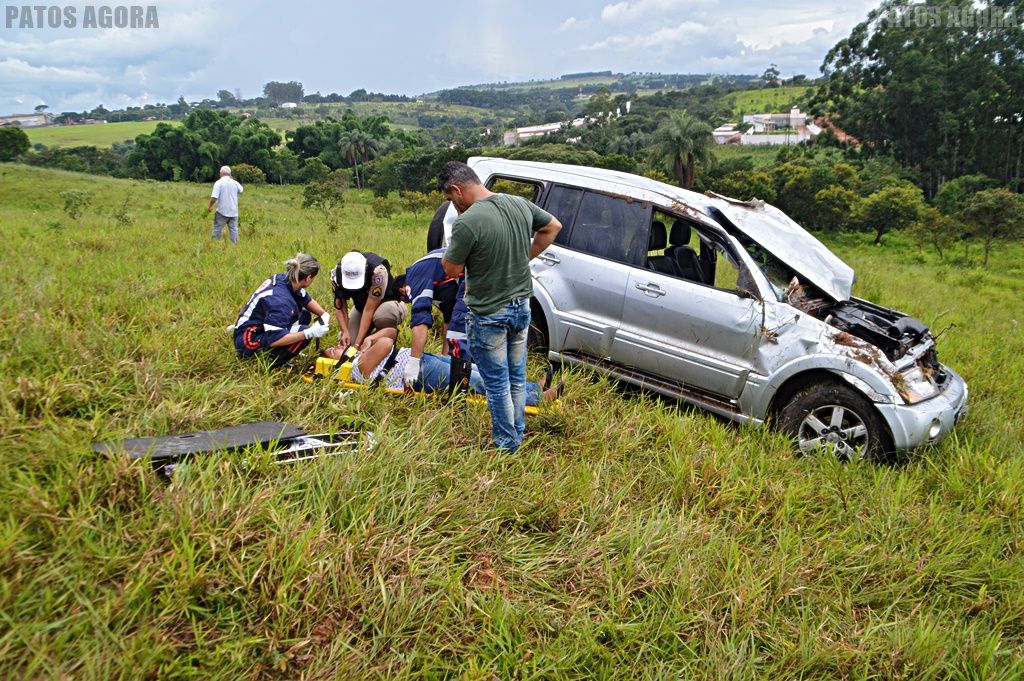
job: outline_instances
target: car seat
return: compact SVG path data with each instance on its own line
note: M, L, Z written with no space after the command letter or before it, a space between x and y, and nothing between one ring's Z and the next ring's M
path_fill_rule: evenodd
M665 255L672 259L674 268L677 275L688 280L703 283L702 269L698 255L689 245L692 231L690 224L683 219L676 219L673 223L669 239L670 246L665 250Z
M675 261L667 252L660 255L648 256L647 261L647 269L674 276L679 276L676 267ZM663 251L666 247L668 243L666 226L663 222L655 220L651 224L651 233L648 251Z

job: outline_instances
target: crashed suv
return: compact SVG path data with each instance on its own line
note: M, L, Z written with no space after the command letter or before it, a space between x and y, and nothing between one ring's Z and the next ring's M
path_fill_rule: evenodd
M534 283L532 340L555 361L592 367L625 381L698 406L738 422L773 423L794 437L802 452L825 448L843 456L879 455L939 441L966 412L968 390L963 378L937 360L935 339L924 324L901 313L851 296L854 271L780 210L760 202L743 202L716 195L702 195L639 176L586 167L474 157L468 162L489 189L525 196L558 218L564 226L553 245L531 262ZM449 208L448 224L455 218L454 208Z

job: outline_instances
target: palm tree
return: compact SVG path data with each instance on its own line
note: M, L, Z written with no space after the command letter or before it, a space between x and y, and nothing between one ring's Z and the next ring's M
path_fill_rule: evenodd
M689 190L694 184L696 164L710 165L715 161L713 152L714 140L711 127L684 111L669 116L655 131L652 138L651 152L654 159L670 167L673 177L679 186Z
M353 167L357 188L362 188L362 183L359 171L359 161L365 163L376 156L379 145L378 141L366 132L357 129L341 134L338 141L339 151Z

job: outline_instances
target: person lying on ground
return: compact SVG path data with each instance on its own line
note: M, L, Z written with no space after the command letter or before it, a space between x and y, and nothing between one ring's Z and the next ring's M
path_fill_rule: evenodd
M359 348L354 360L349 381L362 384L379 383L390 389L401 390L405 389L404 369L409 360L410 348L396 348L397 331L388 327L368 336ZM452 357L425 353L421 359L419 375L411 387L414 391L430 393L448 390L452 369ZM526 405L536 405L544 401L553 401L560 396L564 388L562 383L552 387L552 372L549 368L541 383L526 381ZM475 394L484 395L483 381L474 365L470 364L468 389ZM324 355L333 359L342 359L345 346L338 345L325 349Z

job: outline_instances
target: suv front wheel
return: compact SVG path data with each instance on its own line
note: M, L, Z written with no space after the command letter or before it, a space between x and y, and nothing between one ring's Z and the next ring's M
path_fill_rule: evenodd
M779 424L782 431L795 438L800 452L806 454L821 450L833 453L839 458L847 460L859 457L879 459L892 450L892 440L880 416L869 400L852 388L837 382L829 382L808 385L797 392L781 410Z

